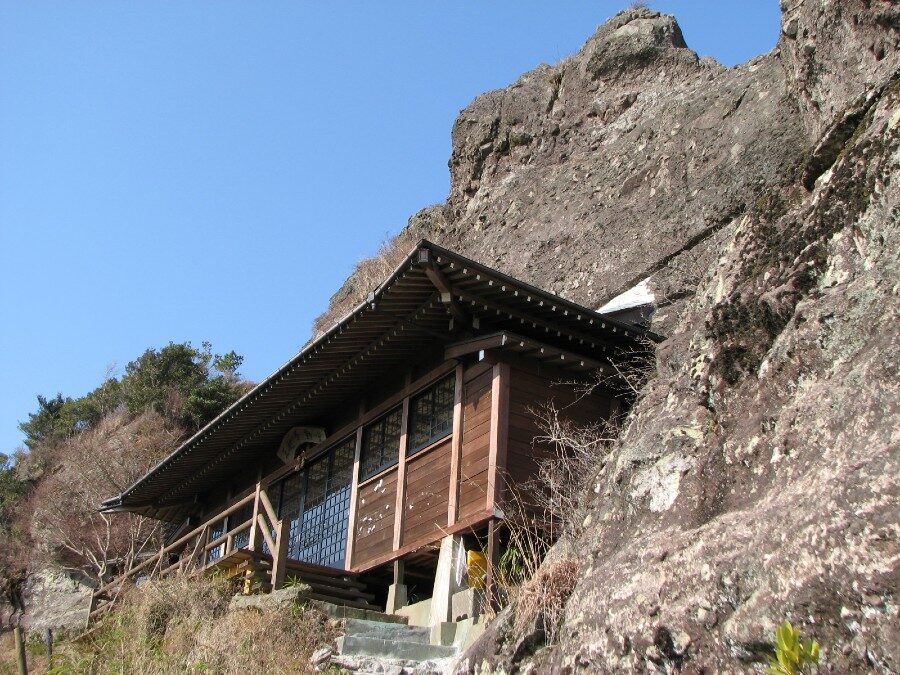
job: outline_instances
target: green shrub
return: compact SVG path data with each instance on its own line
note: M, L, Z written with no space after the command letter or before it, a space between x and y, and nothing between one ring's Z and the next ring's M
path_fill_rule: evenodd
M776 630L775 653L766 672L772 675L797 675L808 672L807 667L818 664L820 651L820 644L814 640L801 640L799 629L795 629L789 621L785 620Z

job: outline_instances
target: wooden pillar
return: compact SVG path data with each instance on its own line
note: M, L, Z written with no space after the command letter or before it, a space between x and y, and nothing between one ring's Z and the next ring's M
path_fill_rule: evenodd
M509 423L509 403L510 367L508 363L498 362L493 365L492 378L492 387L488 474L487 481L487 510L494 511L502 491L502 485L506 478L506 464Z
M403 560L399 559L394 561L392 566L393 578L393 584L404 584L405 568L405 564Z
M257 473L257 480L255 488L255 492L253 508L252 522L248 546L251 551L258 552L261 547L261 536L259 532L258 515L260 512L260 494L262 487L262 469L260 468Z
M160 571L165 567L167 562L166 557L166 543L164 537L158 554L157 555L157 561L153 568L151 568L150 576L153 576L155 572Z
M450 480L447 524L450 528L456 524L458 517L458 504L460 485L460 474L462 439L463 396L463 367L460 363L456 368L456 376L454 398L453 427L452 431L451 450Z
M352 562L356 536L356 522L360 463L364 428L362 421L365 411L365 402L361 402L359 411L360 423L356 431L356 440L352 473L348 520L348 526L344 569L350 571Z
M401 421L401 434L400 439L397 486L393 538L393 550L398 550L402 544L402 532L405 514L406 488L406 471L408 439L408 428L410 399L408 395L403 398ZM406 388L410 383L410 375L408 372L406 380Z
M284 582L286 573L286 564L288 549L288 538L287 525L288 521L284 518L277 521L275 528L276 529L275 548L272 555L272 567L271 576L272 590L277 590L281 588Z
M496 574L499 563L499 531L498 520L491 518L488 523L487 552L485 587L485 598L486 606L492 609L496 610L499 605L496 586Z
M18 671L19 675L28 675L27 670L27 665L23 631L20 625L16 625L14 629L15 641L15 645L17 660Z
M200 536L199 557L199 569L203 569L206 565L207 559L207 552L206 547L209 542L209 538L210 528L208 524L203 529ZM226 525L227 527L227 520Z

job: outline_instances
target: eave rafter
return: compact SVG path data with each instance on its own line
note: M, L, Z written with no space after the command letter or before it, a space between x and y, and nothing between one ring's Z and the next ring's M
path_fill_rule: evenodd
M416 324L416 319L434 304L436 297L432 295L410 316L403 317L397 321L378 338L367 347L348 360L339 368L332 370L330 374L322 378L302 395L286 406L279 412L235 443L214 461L208 463L162 495L159 501L165 503L174 498L186 488L205 477L215 467L277 424L283 421L303 405L324 391L331 383L354 367L360 364L380 347L387 345L390 341L404 331L415 330L421 331L422 327Z
M428 249L420 249L418 261L429 280L439 293L441 302L446 306L453 320L452 327L467 330L471 328L477 328L477 319L473 318L465 311L457 300L453 288L439 267L432 259Z

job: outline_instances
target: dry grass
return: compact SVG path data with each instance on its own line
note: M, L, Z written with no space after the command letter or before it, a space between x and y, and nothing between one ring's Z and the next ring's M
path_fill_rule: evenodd
M573 591L580 576L581 566L578 562L570 559L564 559L542 566L536 574L519 588L516 598L516 610L514 628L516 634L523 635L531 631L535 624L544 631L546 644L554 644L564 616L566 604Z
M324 614L317 610L301 606L262 612L252 609L227 611L232 589L229 582L219 579L179 576L146 583L128 593L120 606L104 619L97 629L77 642L63 642L55 649L53 673L142 673L149 674L179 672L244 673L310 673L309 658L316 649L333 641L336 633Z
M392 273L408 255L416 240L404 231L396 236L386 238L374 255L360 260L342 288L330 300L328 309L315 319L313 325L313 340L323 334L361 302Z

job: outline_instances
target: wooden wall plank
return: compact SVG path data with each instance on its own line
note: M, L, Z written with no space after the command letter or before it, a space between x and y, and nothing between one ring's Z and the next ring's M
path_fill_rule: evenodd
M487 466L489 454L491 421L493 365L483 361L465 369L463 378L462 433L460 452L460 472L457 505L457 521L462 520L476 513L485 511L487 507Z

